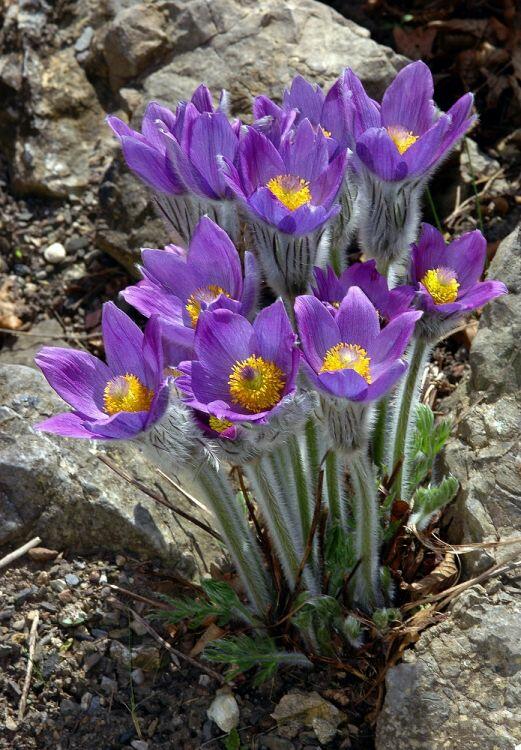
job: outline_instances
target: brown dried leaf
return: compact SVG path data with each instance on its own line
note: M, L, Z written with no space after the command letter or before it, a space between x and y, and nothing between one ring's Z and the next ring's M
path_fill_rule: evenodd
M426 27L407 30L400 26L394 26L393 31L393 35L397 48L398 52L414 60L423 59L432 57L432 47L437 34L438 29Z
M208 643L221 637L227 632L214 623L211 623L206 629L202 636L199 638L189 653L191 657L196 657L202 652Z
M456 562L456 558L455 554L451 552L447 552L442 560L432 571L432 572L420 580L407 586L412 593L413 600L419 599L433 593L437 593L449 588L456 582L459 574L459 569Z

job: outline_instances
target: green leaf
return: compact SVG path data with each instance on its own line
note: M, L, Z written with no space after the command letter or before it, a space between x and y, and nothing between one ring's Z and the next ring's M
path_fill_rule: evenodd
M274 676L279 666L283 664L305 667L310 667L311 663L303 654L296 652L289 652L278 649L273 639L267 636L249 636L245 634L214 640L206 646L203 653L204 657L211 661L231 665L227 677L232 680L236 675L254 668L259 668L253 684L258 685Z
M445 506L453 499L457 492L459 484L457 479L452 476L446 476L439 485L431 485L428 487L418 487L413 498L413 512L408 523L415 526L420 531L427 527L435 513Z
M420 485L431 471L435 458L443 448L452 430L452 425L449 419L440 420L436 425L433 412L430 407L421 403L417 408L416 415L416 428L412 439L411 448L412 464L410 482L411 491Z
M240 737L238 732L236 728L233 728L224 741L225 750L240 750Z
M208 617L214 617L221 627L228 624L232 619L240 619L251 623L252 616L248 609L244 606L231 586L225 582L208 579L200 583L206 598L202 597L197 598L191 597L173 599L165 596L161 597L171 606L171 610L157 612L157 616L174 624L186 619L191 630L200 627Z

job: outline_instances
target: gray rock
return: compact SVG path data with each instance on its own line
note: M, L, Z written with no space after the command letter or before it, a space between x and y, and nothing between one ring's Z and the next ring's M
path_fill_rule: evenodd
M425 632L414 649L406 652L403 663L391 669L386 678L387 693L384 706L378 720L375 750L429 750L463 748L486 750L515 750L521 741L521 603L501 590L497 594L488 596L483 588L478 586L464 593L455 604L450 618Z
M64 246L60 242L55 242L50 245L44 249L43 253L45 260L49 263L54 264L58 264L64 261L66 257L66 250Z
M482 541L521 535L521 484L519 480L521 462L521 226L500 244L487 276L505 281L510 293L487 305L482 315L478 332L473 342L470 357L471 372L469 381L455 392L448 407L458 423L457 435L449 443L444 460L444 471L451 471L461 482L461 490L452 511L451 530L455 541ZM467 555L464 559L468 573L479 571L490 564L492 553L499 561L516 552L510 545L491 551Z
M209 719L213 720L218 727L224 732L229 732L238 725L240 716L239 707L235 698L228 689L224 689L218 692L216 696L207 710L207 715Z
M370 39L368 32L316 0L265 0L261 3L232 0L163 0L161 6L168 14L167 33L172 42L171 61L144 78L141 105L133 118L135 126L139 124L145 101L154 100L174 108L179 99L187 99L202 80L217 94L224 87L231 93L231 109L235 115L250 117L252 97L262 93L278 99L295 74L299 73L320 84L331 84L348 64L360 76L372 95L380 95L397 71L406 63L406 59ZM97 243L128 268L133 269L141 246L161 246L170 241L161 221L156 218L150 206L146 189L133 177L127 174L119 161L109 170L100 193L102 216L97 228Z
M52 318L40 321L31 327L30 336L19 336L15 338L11 348L4 345L0 351L0 363L34 366L34 356L41 347L45 345L50 345L64 347L72 345L72 342L61 338L63 334L63 329L58 320Z
M174 504L195 515L199 513L164 482L158 482L159 477L132 444L117 444L103 446L86 441L65 439L36 432L32 426L45 417L63 410L64 404L51 390L39 372L22 366L0 364L0 547L7 545L11 548L18 543L38 534L47 546L87 555L97 550L121 552L125 550L147 557L158 557L186 574L194 573L193 540L184 531L197 533L197 528L189 528L188 522L180 521L116 475L98 459L99 455L106 454L149 487L159 484ZM213 540L199 533L198 540L208 564L219 555L219 550Z

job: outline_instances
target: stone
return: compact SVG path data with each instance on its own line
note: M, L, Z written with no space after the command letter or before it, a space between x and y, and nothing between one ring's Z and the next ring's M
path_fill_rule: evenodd
M66 575L65 576L65 580L68 586L74 587L79 585L80 581L80 579L74 574L68 574Z
M521 742L521 602L503 591L490 596L479 585L462 594L453 606L450 618L426 631L412 650L405 651L404 662L388 671L386 680L387 692L385 702L377 723L376 750L427 750L463 747L485 750L514 750Z
M207 716L224 732L230 732L238 725L240 716L239 707L235 698L228 689L225 688L217 692L216 696L207 710Z
M488 277L502 280L508 286L509 294L488 304L484 310L470 353L470 378L448 399L445 407L456 421L458 426L456 435L448 444L443 461L443 471L453 473L462 485L451 511L451 541L478 542L521 535L520 431L521 427L521 351L519 345L521 338L521 226L501 242L489 268ZM519 547L506 546L465 555L463 561L467 574L479 573L495 559L501 561L521 550Z
M312 728L320 742L328 742L336 735L338 725L347 718L341 711L315 691L307 693L295 690L284 695L279 702L271 715L277 721L279 733L285 738L294 739L303 727L308 727Z
M220 555L219 547L213 539L193 528L175 523L170 513L140 494L138 490L118 476L98 459L105 454L148 487L159 483L173 504L192 514L199 514L183 497L161 480L133 444L97 444L89 441L71 440L36 432L32 426L44 418L64 410L64 404L52 391L40 373L29 367L0 364L0 547L21 543L34 536L40 536L49 547L66 548L73 554L91 554L97 551L120 553L124 551L147 558L159 558L186 576L196 572L193 541L182 529L195 534L208 565ZM53 580L50 585L54 588L58 584Z
M73 604L66 604L60 613L58 619L59 624L66 628L75 627L84 623L88 619L87 615L80 606Z
M35 547L29 550L28 554L31 559L37 562L46 562L54 560L58 556L59 552L55 550L48 549L43 547Z
M28 91L17 105L24 108L16 120L28 124L23 130L16 127L6 134L14 140L13 146L14 152L12 186L15 191L21 194L37 194L60 198L85 191L93 177L96 165L100 175L110 160L113 142L104 120L105 113L93 88L75 57L74 47L66 47L45 58L39 56L30 46L24 56L24 78Z
M112 21L105 32L103 44L103 53L107 66L111 83L113 89L117 90L124 82L134 78L141 74L152 65L157 66L166 50L170 47L171 42L164 30L166 20L163 14L158 10L145 3L140 3L121 10Z
M46 261L52 264L58 264L64 261L66 257L66 250L64 246L59 242L55 242L50 245L44 249L43 254Z
M145 103L153 99L174 108L178 101L189 97L202 80L217 94L223 87L230 92L232 114L251 119L251 98L262 93L279 100L294 75L298 73L317 83L330 85L348 64L361 77L371 95L380 96L398 70L406 64L406 59L370 39L370 33L317 0L264 0L261 4L240 0L164 0L161 5L167 15L166 26L171 45L168 56L169 62L143 78L141 90L142 104L135 110L132 121L135 126L139 126ZM172 241L161 221L153 211L146 188L134 176L129 174L118 157L106 174L100 189L100 213L96 235L96 243L134 273L140 247L160 247Z
M14 598L14 603L16 607L20 606L30 599L34 598L34 597L38 592L38 588L35 586L32 586L25 588L18 592L17 593Z

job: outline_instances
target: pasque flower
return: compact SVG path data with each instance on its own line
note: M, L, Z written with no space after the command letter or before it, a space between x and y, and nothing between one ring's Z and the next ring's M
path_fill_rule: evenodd
M406 364L401 358L413 332L416 321L422 316L421 311L410 311L399 314L386 326L381 329L377 310L361 290L353 285L348 291L334 317L316 297L307 295L298 297L295 303L295 312L303 354L303 368L311 382L321 392L334 397L358 402L375 400L381 397L391 389L406 369Z
M466 233L446 245L442 234L431 225L424 223L421 228L421 232L418 242L412 246L410 272L412 282L416 284L418 305L425 311L424 321L426 326L436 327L444 321L448 323L477 308L508 291L502 282L494 280L480 281L486 261L486 240L478 230Z
M265 422L280 408L286 397L294 394L299 361L299 356L294 333L281 300L260 311L253 324L240 315L226 309L207 311L200 315L195 336L195 348L196 360L181 364L179 369L185 374L176 381L179 389L185 393L188 405L215 418L209 426L218 432L228 430L232 424L239 422Z
M352 264L339 277L329 265L326 269L317 268L313 269L316 285L312 289L313 294L327 306L333 314L337 311L348 290L354 286L359 287L377 310L381 324L386 324L398 315L409 310L415 293L414 288L407 285L396 287L390 290L386 278L377 271L375 260Z
M344 175L346 156L342 152L330 162L326 137L321 130L316 130L308 120L304 119L282 139L278 147L267 137L251 126L241 138L237 168L228 160L223 161L225 179L248 213L251 229L267 281L277 294L291 296L306 288L313 265L327 249L324 232L327 223L341 208L335 203Z
M149 429L165 415L169 400L169 382L164 373L163 354L158 317L151 318L143 334L133 321L112 303L106 303L103 308L102 327L107 364L88 352L45 346L37 355L36 362L55 391L72 407L73 411L56 415L38 424L38 429L69 437L102 439L107 440L132 438Z
M125 300L147 317L158 314L162 321L166 349L171 341L178 356L187 360L190 356L181 357L181 351L177 346L183 344L192 349L195 329L201 311L225 306L245 316L250 315L256 305L259 283L255 259L250 252L245 252L245 274L243 278L240 258L236 249L226 232L206 216L201 218L195 230L186 254L156 249L143 249L142 254L143 263L141 270L145 278L137 284L126 288L121 293ZM170 367L182 360L173 363L170 356L167 363Z
M364 250L381 261L394 261L402 254L415 237L419 215L418 203L425 181L450 150L472 125L476 118L471 115L473 96L469 93L463 96L445 113L439 113L433 101L433 81L429 68L419 60L401 70L385 92L381 106L368 97L361 82L350 69L344 72L344 83L348 93L350 146L356 157L353 163L360 183L360 232Z

